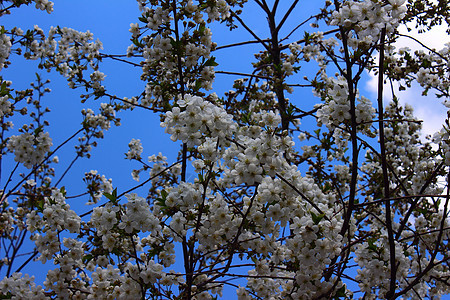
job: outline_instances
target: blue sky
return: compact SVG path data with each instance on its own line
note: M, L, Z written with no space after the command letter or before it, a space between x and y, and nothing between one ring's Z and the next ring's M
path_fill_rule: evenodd
M136 108L133 112L121 113L122 126L111 128L100 142L98 147L92 150L92 158L79 160L59 186L65 186L69 196L83 193L85 186L81 179L85 172L93 169L113 180L113 185L118 187L119 192L126 190L136 184L131 178L131 170L137 166L124 159L124 154L127 150L129 141L133 138L141 138L144 148L143 157L161 152L168 157L169 164L176 160L179 143L172 142L159 125L159 116ZM137 22L140 15L137 4L133 1L105 0L88 1L84 0L70 1L55 1L53 14L37 10L32 5L13 10L11 15L2 17L2 24L7 28L18 26L24 30L31 29L36 24L46 32L53 26L69 27L79 31L91 31L103 44L103 53L116 54L124 54L130 43L129 24ZM47 127L54 144L53 148L79 129L82 118L80 110L87 107L98 107L102 100L89 100L84 104L79 103L79 95L84 91L68 89L66 80L62 76L37 69L37 61L27 61L15 55L10 57L12 61L10 68L1 71L5 79L12 80L14 89L25 89L36 79L35 72L51 80L49 87L53 90L43 98L42 104L52 109L47 116L51 126ZM146 84L138 79L142 70L128 65L105 59L100 68L107 76L104 84L110 93L129 97L139 94ZM214 54L219 65L216 70L244 72L250 70L254 52L259 52L261 46L240 46L239 49L223 49ZM251 36L244 31L236 30L231 32L221 24L213 24L213 40L221 45L248 40ZM245 11L243 17L254 31L264 39L268 36L266 21L255 4L249 2L249 9ZM77 142L66 145L58 154L60 161L57 171L56 180L75 155L73 149ZM213 89L219 96L230 89L233 80L239 77L217 74ZM54 267L48 264L43 266L37 261L21 271L36 276L36 281L41 282L45 279L46 269ZM312 5L312 0L307 4L302 4L302 9L296 9L286 25L289 30L298 24L299 20L303 20L301 15L311 11L304 7ZM13 155L4 158L2 167L3 181L14 166ZM69 203L75 210L81 213L91 208L83 206L87 199L79 199ZM13 118L15 132L27 120L23 118ZM300 39L303 34L301 30L295 39ZM24 253L32 249L31 242ZM304 94L312 97L309 91Z
M8 28L18 26L25 30L37 24L46 32L53 26L69 27L81 31L89 30L103 42L103 53L116 54L124 54L130 43L129 25L136 22L140 15L136 1L110 0L66 0L55 1L53 14L36 10L33 6L23 7L12 11L12 15L2 17L2 24ZM137 166L124 159L124 154L127 150L129 141L133 138L141 138L144 148L143 157L162 152L170 163L176 160L179 143L172 142L159 125L159 116L139 109L130 112L122 113L123 125L119 127L112 127L105 137L92 152L92 158L80 160L61 184L65 186L69 195L79 194L85 188L82 179L84 173L92 169L98 170L100 174L113 179L113 185L118 187L119 193L137 184L131 178L131 170ZM49 106L53 110L48 115L50 123L49 132L56 146L79 128L82 120L80 109L93 106L97 108L102 100L88 100L84 105L79 102L79 95L82 91L68 89L66 80L58 74L49 74L36 68L37 64L14 56L11 67L0 72L4 78L13 82L13 87L20 89L27 88L29 83L35 80L34 72L39 72L44 78L48 77L52 81L49 86L53 91L44 98L43 105ZM108 91L121 97L138 95L146 84L139 80L141 69L121 63L105 60L99 69L107 75L104 84ZM221 50L214 53L219 64L216 70L221 70L242 72L250 69L254 53L259 51L261 47L253 45ZM251 35L241 30L231 31L216 23L213 27L213 40L220 45L249 40ZM255 29L255 33L266 39L268 35L266 21L255 4L249 3L248 10L244 12L243 19L249 20L249 26ZM286 28L291 29L310 15L317 2L313 1L301 1L298 8L294 11L286 24ZM239 77L217 74L213 89L219 96L230 89L232 80ZM73 143L59 152L61 170L65 168L74 156ZM46 278L40 263L35 263L23 271L36 276L38 282ZM3 161L2 175L3 181L13 166L12 155ZM87 199L80 199L70 205L80 212L89 210L83 206ZM310 101L314 99L309 89L305 89L299 101ZM307 26L294 35L293 41L302 38L304 30L314 31ZM373 92L369 80L367 86L368 97ZM16 129L21 126L17 118ZM417 100L420 109L421 100Z
M94 39L100 39L103 44L103 53L116 54L126 53L126 49L130 44L129 23L135 23L140 15L136 2L132 1L125 5L123 1L105 0L83 1L55 1L53 14L37 10L32 5L13 10L11 15L2 17L3 24L8 28L17 26L25 30L37 24L46 32L53 26L69 27L79 31L90 30L94 35ZM121 113L122 127L113 127L106 133L104 138L92 152L92 159L77 162L77 166L63 182L70 195L75 182L80 181L85 171L96 169L109 178L113 178L113 183L117 184L119 189L134 184L130 175L133 166L123 158L131 138L138 138L142 140L144 148L144 157L162 152L169 158L169 162L174 161L179 147L177 143L172 143L159 125L159 116L136 108L133 112ZM27 61L14 55L12 67L2 71L6 79L11 80L16 89L27 88L29 83L35 80L35 72L51 80L50 87L53 91L46 95L42 103L53 110L47 115L50 122L49 131L55 146L78 129L82 120L80 109L88 107L98 107L101 101L106 103L108 99L88 100L84 105L79 102L79 95L84 91L68 89L66 80L58 74L37 70L35 61ZM140 69L126 64L105 59L100 68L107 76L104 84L110 93L123 97L137 95L143 90L145 83L139 80ZM243 72L250 70L253 54L262 48L254 45L242 46L237 49L223 49L214 53L219 64L216 70ZM213 38L219 45L248 40L251 36L243 30L230 31L221 24L215 23L213 27ZM263 38L269 36L265 19L256 5L250 2L248 10L244 11L243 19L247 19L250 27ZM220 96L231 87L232 82L237 76L217 74L212 92L216 92ZM286 23L286 28L290 30L303 19L301 15L312 11L304 7L314 5L310 4L300 4L300 9L296 9ZM60 169L71 161L74 155L72 148L67 147L57 154L60 158ZM304 91L304 98L313 99L309 89ZM302 38L304 33L300 30L294 40ZM18 121L15 125L16 130L20 125Z

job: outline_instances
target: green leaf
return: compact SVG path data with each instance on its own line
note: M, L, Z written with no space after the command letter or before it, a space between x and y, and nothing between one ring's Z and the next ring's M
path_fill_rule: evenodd
M178 50L179 49L180 49L183 44L181 41L177 41L173 39L172 38L170 42L173 48Z
M323 187L322 191L325 193L331 190L332 189L332 185L328 182L325 182L324 186Z
M344 298L346 297L345 290L346 292L346 288L344 284L340 289L337 290L333 298L334 299Z
M63 196L66 196L66 191L64 186L60 188L60 191Z
M205 63L204 66L212 66L214 67L219 65L217 64L219 63L215 62L215 57L214 56L210 57Z
M43 132L43 126L38 126L34 131L34 135L37 136L39 135L39 133Z
M118 200L117 199L117 188L115 188L112 193L112 194L107 193L103 193L104 196L110 200L113 204L117 204Z
M431 62L429 60L425 59L421 61L423 62L422 63L421 66L425 68L427 68L431 67Z
M135 38L131 40L133 44L137 46L138 47L143 47L143 44L136 38Z
M162 190L161 193L161 198L157 198L156 201L160 207L165 208L167 207L166 204L165 204L168 193L164 190Z
M197 80L195 81L195 85L194 89L195 91L199 91L201 89L202 85L202 84L201 80Z
M411 55L407 52L405 52L404 56L407 61L408 59L408 61L412 59Z
M83 256L82 260L84 264L85 262L85 264L87 263L91 260L93 259L93 255L92 254L88 254L88 255Z
M375 252L376 250L377 252L378 248L374 243L375 240L373 239L369 239L368 242L368 249Z
M204 182L204 178L203 178L202 174L198 174L198 178L200 183L203 183Z
M426 215L428 212L426 209L418 208L415 210L417 211L423 215Z
M305 30L304 34L304 38L305 44L308 44L311 37L311 35L307 32Z
M0 96L4 96L9 95L11 97L9 88L7 86L6 81L3 81L0 88Z
M324 218L324 216L326 215L322 214L317 215L312 212L311 213L312 219L315 224L318 225L320 221Z
M35 204L35 205L38 210L38 211L43 212L44 202L43 200L37 200Z
M0 294L0 299L12 299L13 294L12 296L11 292L7 292L6 294Z
M206 27L204 23L201 23L198 30L201 36L202 34L203 36L204 30L205 32Z
M362 56L363 52L361 49L357 49L354 53L353 56L355 60L357 60Z

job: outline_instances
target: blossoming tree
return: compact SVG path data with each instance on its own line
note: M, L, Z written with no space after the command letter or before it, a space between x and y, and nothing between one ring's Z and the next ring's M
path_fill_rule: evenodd
M91 33L56 26L45 32L37 26L26 29L0 27L0 69L14 68L14 56L39 61L39 68L64 75L72 89L83 89L83 121L76 133L55 145L47 130L46 109L40 101L49 91L42 75L29 89L19 90L0 73L1 157L13 157L17 164L12 170L2 169L0 210L1 266L0 297L8 299L218 299L225 289L235 288L238 299L311 299L386 298L435 299L450 292L449 247L449 208L450 124L448 118L433 138L420 138L421 121L414 117L412 107L399 103L397 91L392 87L392 102L384 99L385 83L405 89L418 82L425 93L434 93L444 101L449 97L450 44L439 50L428 48L426 41L414 40L423 50L415 51L396 47L400 26L426 31L450 21L448 1L410 0L345 0L323 1L307 20L300 20L292 13L301 1L255 0L270 35L261 37L244 19L247 0L137 0L141 14L129 28L131 44L124 55L107 55ZM126 159L137 161L142 167L132 172L137 186L113 186L111 181L93 171L85 173L86 193L74 198L70 186L58 187L56 154L72 139L77 139L76 159L86 158L112 125L120 125L119 115L126 110L141 110L161 116L161 125L172 140L181 145L178 157L169 160L161 154L144 159L141 141L131 136ZM102 60L107 58L141 67L145 90L121 97L103 86ZM228 72L225 64L218 65L213 54L229 47L238 50L244 45L259 46L251 71ZM210 23L247 31L253 39L226 46L213 38ZM51 14L54 4L46 0L0 1L0 15L11 14L22 5L32 5ZM31 275L20 273L28 264L54 263L41 287ZM361 79L368 70L378 78L378 96L374 100L360 91ZM223 96L214 93L215 72L240 76ZM80 213L69 206L75 201L85 201L90 207ZM312 89L316 102L312 105L301 100ZM35 249L24 249L24 240L31 238ZM296 20L297 27L286 29L287 20ZM19 125L17 115L26 116L28 121ZM194 181L187 178L187 169L196 174ZM17 256L27 254L25 262L17 263ZM306 65L314 65L315 71L302 71ZM14 122L19 134L11 134Z

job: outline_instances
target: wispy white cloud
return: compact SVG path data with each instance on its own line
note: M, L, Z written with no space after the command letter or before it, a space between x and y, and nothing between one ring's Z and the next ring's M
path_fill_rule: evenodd
M399 91L398 84L394 83L393 88L395 94L399 99L401 104L407 103L413 107L416 116L423 121L423 138L427 135L433 135L436 131L440 130L447 114L447 108L442 104L442 100L436 98L433 91L429 92L428 96L422 96L423 89L418 84L414 84L405 91ZM446 43L450 42L450 37L446 32L446 26L437 26L430 31L419 34L415 28L410 33L404 26L400 28L400 33L411 36L425 44L428 48L439 50L443 48ZM405 37L400 37L395 45L397 49L403 47L407 47L414 51L417 50L426 50L418 43L412 39ZM373 73L369 73L369 78L366 84L366 90L372 95L372 99L376 98L378 86L378 78ZM384 88L383 97L386 103L392 99L392 93L391 86L386 84Z
M422 127L422 140L428 135L431 135L440 130L447 115L447 108L442 104L442 100L437 98L431 89L427 96L422 96L423 88L417 83L408 88L404 91L399 91L398 84L394 83L392 88L389 83L384 85L383 96L385 103L392 100L392 89L403 106L406 102L414 108L415 115L418 119L423 120ZM400 33L410 36L418 40L431 49L439 50L443 48L445 44L450 42L450 37L446 32L446 26L436 26L433 30L420 34L414 29L409 33L405 27L400 28ZM405 37L400 37L395 45L396 48L409 47L412 51L419 50L427 51L418 43L412 39ZM369 78L366 83L365 89L372 97L372 99L376 99L378 90L378 78L373 73L369 73ZM444 187L446 183L445 178L441 178L441 183ZM440 204L440 209L444 209L444 202ZM443 193L447 192L446 187Z

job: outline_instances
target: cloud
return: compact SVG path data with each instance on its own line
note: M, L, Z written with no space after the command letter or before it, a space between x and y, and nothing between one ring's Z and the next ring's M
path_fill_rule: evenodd
M395 81L392 88L395 94L399 98L401 105L407 103L413 107L416 117L424 121L423 123L422 136L431 135L440 130L447 115L447 109L442 103L442 99L437 99L433 91L429 91L428 96L422 96L423 89L418 84L414 84L405 91L399 91L398 85ZM446 26L443 25L434 27L433 29L427 32L419 34L414 27L409 33L404 25L399 28L400 33L410 36L422 42L429 48L439 50L443 48L445 43L450 43L450 38L446 31ZM412 51L419 50L428 51L411 38L404 37L400 37L394 46L398 49L404 47L409 47ZM368 79L365 87L372 99L376 99L378 87L378 78L372 73L368 73ZM392 92L390 84L385 84L383 93L383 97L386 103L392 100Z
M407 103L413 107L415 115L418 119L423 120L422 127L422 141L428 135L432 135L441 129L447 114L447 108L442 104L442 100L437 98L431 89L427 96L422 96L423 89L420 85L416 83L404 91L399 91L398 85L395 81L392 88L389 83L384 85L383 93L383 97L385 104L392 99L392 89L403 105ZM450 42L450 37L446 32L446 26L436 26L430 31L419 34L415 28L409 33L405 27L398 28L401 34L408 35L418 40L431 49L439 50L443 48L445 44ZM405 37L400 37L394 46L398 49L406 46L413 51L420 50L428 51L421 45L412 39ZM372 99L376 99L378 90L378 77L372 73L368 73L368 79L365 86L366 90L372 97ZM440 182L444 188L444 195L447 191L446 182L445 178L440 178ZM441 201L440 210L444 210L445 201ZM414 223L414 217L411 222Z

